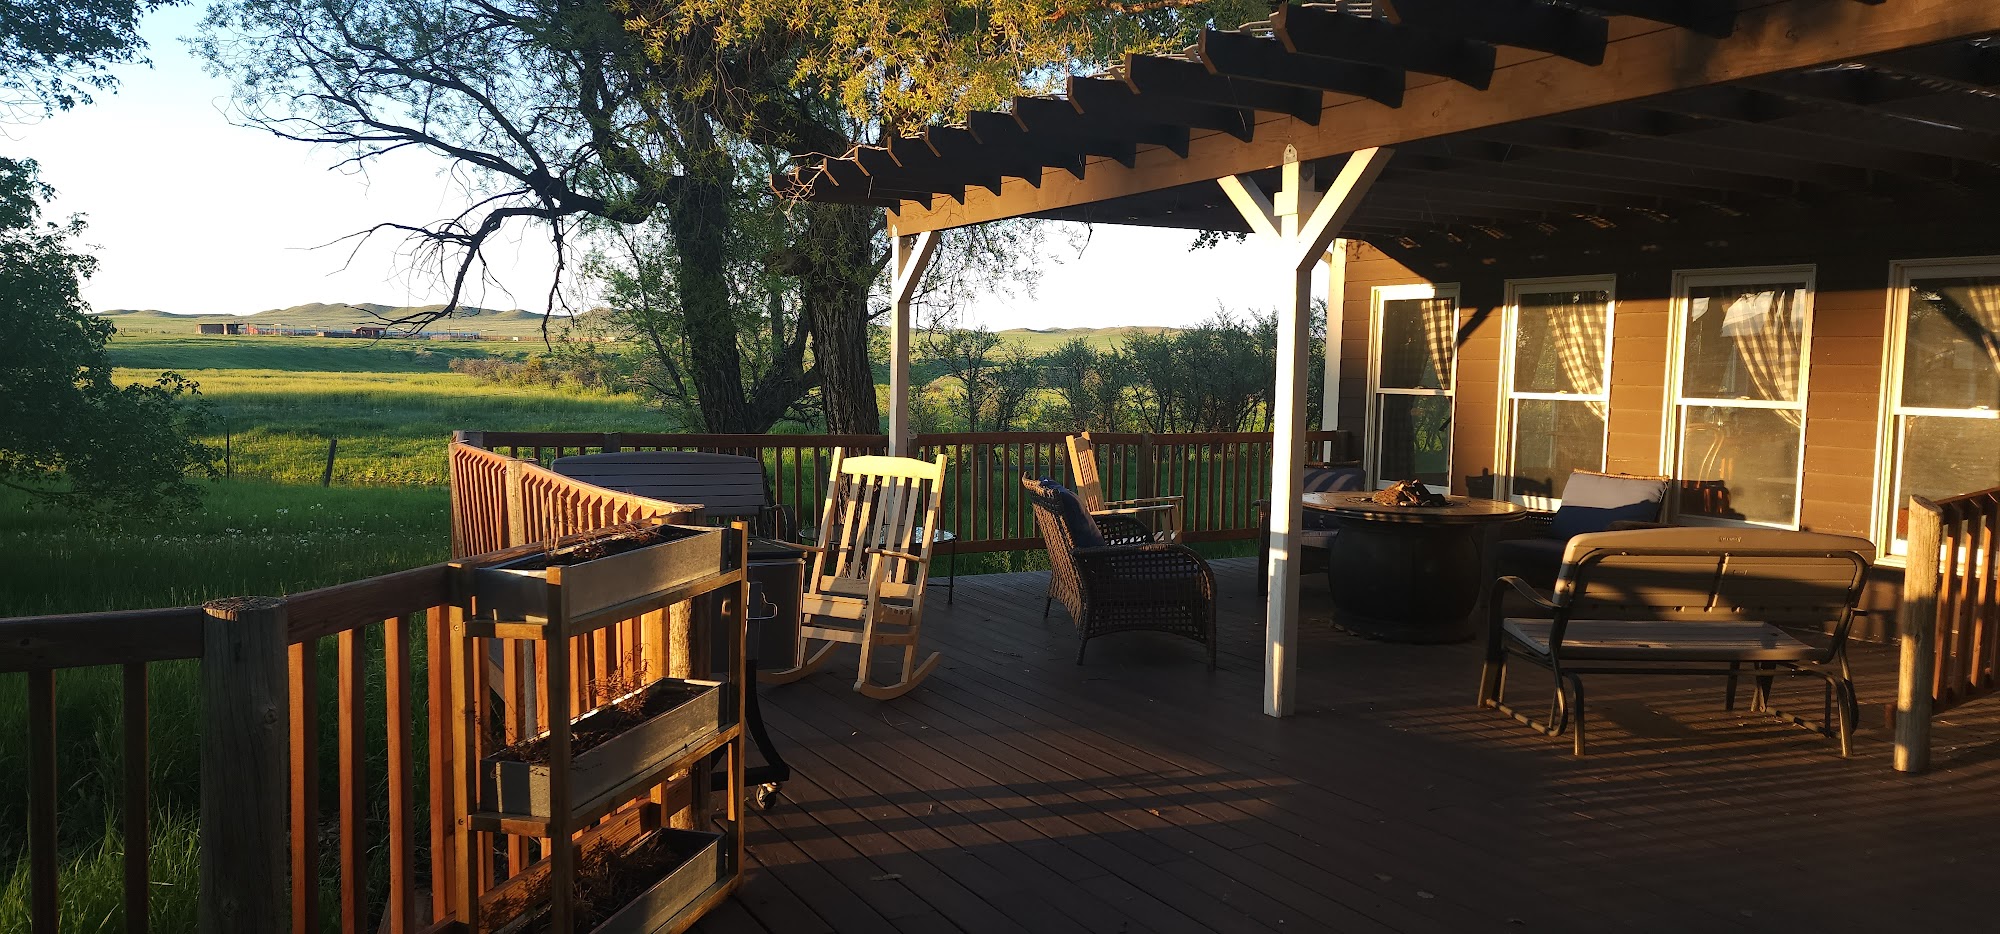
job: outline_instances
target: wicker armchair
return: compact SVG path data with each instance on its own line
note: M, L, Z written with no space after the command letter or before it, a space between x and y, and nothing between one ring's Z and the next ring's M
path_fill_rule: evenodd
M1216 668L1215 579L1206 561L1185 545L1151 542L1152 531L1142 522L1127 515L1089 516L1074 494L1024 475L1022 486L1033 507L1051 566L1051 589L1044 616L1053 601L1060 600L1076 625L1079 639L1077 663L1081 665L1089 639L1116 632L1147 630L1184 636L1206 646L1209 670ZM1072 523L1089 523L1089 527L1072 530Z

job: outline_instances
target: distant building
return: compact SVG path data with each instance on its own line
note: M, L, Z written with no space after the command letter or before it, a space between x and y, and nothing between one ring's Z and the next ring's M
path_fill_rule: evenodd
M387 333L387 329L383 327L371 326L362 326L354 329L352 333L354 337L368 339L379 339L385 337Z
M227 335L236 335L244 333L244 325L237 323L204 323L198 325L199 333L204 334Z

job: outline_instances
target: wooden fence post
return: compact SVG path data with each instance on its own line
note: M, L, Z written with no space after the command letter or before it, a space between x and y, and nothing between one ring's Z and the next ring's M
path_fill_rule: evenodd
M1936 612L1940 571L1938 555L1941 545L1941 511L1937 505L1921 496L1912 496L1910 501L1904 586L1896 620L1900 646L1900 663L1894 731L1894 769L1904 772L1923 772L1928 769L1935 674L1937 625Z
M198 930L204 934L258 934L285 929L289 922L285 893L287 877L286 823L289 703L286 665L288 638L284 600L265 597L240 597L206 603L201 678L203 726L199 752L200 768Z
M324 487L329 487L332 479L337 449L337 437L329 439L329 446L320 485Z
M1139 473L1137 498L1143 499L1157 496L1157 478L1156 449L1153 435L1149 432L1141 434L1138 451Z
M602 443L602 453L619 453L622 449L622 433L606 433Z

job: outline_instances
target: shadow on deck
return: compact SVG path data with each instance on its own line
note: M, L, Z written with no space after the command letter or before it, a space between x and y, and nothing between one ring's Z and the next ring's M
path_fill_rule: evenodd
M1147 632L1093 640L1087 665L1073 665L1074 635L1061 608L1041 618L1045 573L963 577L955 607L937 590L924 635L946 660L921 689L888 704L851 693L852 656L802 683L762 690L768 723L796 773L776 808L750 818L751 872L741 893L700 925L708 932L1570 931L1985 930L1993 921L1986 888L2000 869L2000 701L1973 705L1939 721L1934 773L1912 778L1892 772L1880 705L1893 699L1895 655L1883 646L1853 646L1863 716L1854 759L1840 760L1834 742L1746 711L1723 712L1719 679L1598 678L1592 682L1591 756L1573 760L1567 746L1474 706L1479 645L1407 646L1364 641L1327 625L1323 577L1307 580L1299 714L1283 722L1261 715L1262 603L1253 595L1253 562L1216 561L1222 600L1221 670L1208 674L1193 643ZM1776 704L1817 713L1817 686L1780 679ZM1514 688L1521 701L1547 693L1526 668Z

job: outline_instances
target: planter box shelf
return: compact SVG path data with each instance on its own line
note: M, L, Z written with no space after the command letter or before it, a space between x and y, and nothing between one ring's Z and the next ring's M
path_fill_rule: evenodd
M728 885L724 844L727 838L723 834L659 828L619 848L610 872L617 873L619 864L643 848L663 843L685 856L589 930L591 934L645 934L681 926L693 919L686 915L701 908ZM549 931L549 919L546 911L531 912L498 929L497 934L518 934Z
M472 897L456 906L457 920L468 932L561 930L616 934L686 930L740 881L744 664L747 527L713 528L639 523L538 549L521 548L453 563L456 613L451 652L453 829L455 883ZM572 702L598 685L648 678L638 658L665 662L668 671L705 656L705 646L650 614L724 588L740 588L724 602L726 681L662 678L572 719ZM481 740L502 732L500 719L534 711L547 732L496 750ZM725 809L714 808L709 788L721 763L726 767ZM492 834L513 837L505 845L509 877L495 884L499 848ZM720 826L717 835L668 828L685 813L695 826ZM522 651L521 640L533 643L532 661ZM594 840L611 849L586 852ZM631 620L631 629L603 630Z
M617 536L580 543L467 571L471 620L497 625L518 624L544 627L541 638L578 635L682 601L739 581L742 571L738 536L731 529L662 525Z
M685 700L573 756L570 769L569 799L581 810L636 785L719 736L723 729L722 682L663 678L640 690L637 695L688 694ZM554 812L550 799L550 764L525 760L513 751L518 745L487 755L481 762L479 809L499 818L549 818ZM588 733L601 721L618 713L609 706L595 709L572 722L571 734ZM549 733L536 738L546 744Z

